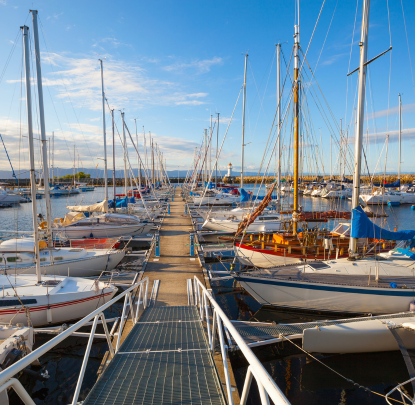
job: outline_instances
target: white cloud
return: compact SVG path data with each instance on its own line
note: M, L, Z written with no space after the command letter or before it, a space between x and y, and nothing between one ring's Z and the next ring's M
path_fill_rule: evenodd
M205 104L204 102L197 100L187 100L183 101L178 101L177 100L176 105L200 105Z
M177 72L182 73L187 69L195 69L199 73L205 73L209 72L212 66L217 65L221 65L223 62L222 58L218 57L214 57L211 59L200 60L196 59L188 63L182 62L177 62L171 65L165 66L163 69L167 71L173 71Z
M51 16L49 16L48 15L47 20L52 19L58 19L62 14L63 16L63 12L59 13L56 13Z
M381 118L389 116L397 115L399 112L399 106L397 106L389 109L381 110L376 112L370 113L367 114L367 118L370 119L374 119ZM409 113L411 113L415 111L415 103L411 104L406 104L402 105L402 114Z

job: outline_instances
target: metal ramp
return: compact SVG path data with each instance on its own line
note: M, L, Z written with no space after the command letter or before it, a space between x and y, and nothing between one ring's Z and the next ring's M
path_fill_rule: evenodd
M139 321L130 332L113 359L85 400L83 405L98 404L102 405L135 404L197 404L222 405L226 404L222 390L197 309L193 306L159 307L150 307L145 310Z

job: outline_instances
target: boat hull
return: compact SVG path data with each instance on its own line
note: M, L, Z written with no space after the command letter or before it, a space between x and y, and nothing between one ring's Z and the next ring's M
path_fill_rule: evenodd
M109 271L115 268L125 256L125 251L121 250L117 250L108 253L91 256L87 258L83 257L78 260L64 261L58 263L43 265L41 263L41 275L54 276L88 277L100 275L104 270ZM7 272L13 274L36 274L36 266L29 266L27 267L11 267L7 268ZM4 267L0 267L0 271L4 271Z
M73 299L65 301L60 300L59 294L49 296L49 303L48 296L37 298L37 305L26 305L30 312L30 319L34 327L51 324L60 323L65 323L69 321L82 318L89 314L113 298L117 290L115 287L109 287L97 293L94 289L80 293L81 292L74 293ZM0 309L0 323L8 324L12 319L14 323L20 323L27 325L27 317L25 312L21 306L17 307Z
M291 309L316 311L321 312L361 314L383 314L407 311L414 296L414 290L408 289L362 287L294 281L279 280L239 275L234 278L239 281L243 288L257 300L261 305L268 305Z

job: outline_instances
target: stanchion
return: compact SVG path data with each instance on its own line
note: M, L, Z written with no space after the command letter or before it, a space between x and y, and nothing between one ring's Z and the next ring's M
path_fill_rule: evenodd
M190 256L194 256L194 234L190 233Z
M185 215L189 214L188 213L187 204L185 204Z
M159 234L157 233L155 236L155 257L160 257L159 239Z
M170 202L168 205L168 215L170 215Z

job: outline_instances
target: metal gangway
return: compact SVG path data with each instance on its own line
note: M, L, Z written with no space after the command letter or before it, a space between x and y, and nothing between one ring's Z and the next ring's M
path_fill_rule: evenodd
M148 300L148 287L149 281L147 277L129 288L113 299L0 373L0 393L6 389L13 388L26 405L35 404L25 389L15 377L18 373L65 339L75 334L81 327L92 325L89 334L81 333L89 337L72 401L73 405L78 404L80 394L93 341L97 337L107 339L109 353L104 370L83 402L84 405L97 404L169 404L173 403L202 404L234 404L231 385L231 379L228 367L228 347L225 336L231 336L246 359L248 366L244 384L240 399L241 404L246 404L253 379L257 385L262 404L269 404L271 399L275 405L290 403L286 398L207 289L195 275L194 280L188 280L187 288L189 306L154 306L154 301ZM104 311L120 299L124 299L122 315L109 331ZM224 373L219 373L213 356L221 355L221 363ZM127 321L133 326L121 343L121 337ZM98 323L103 324L104 334L95 333ZM220 374L225 375L221 382Z

